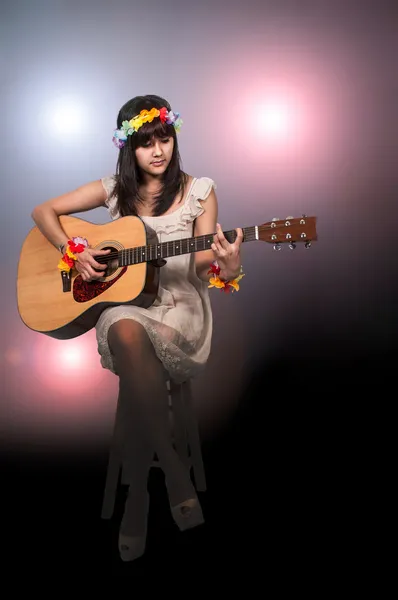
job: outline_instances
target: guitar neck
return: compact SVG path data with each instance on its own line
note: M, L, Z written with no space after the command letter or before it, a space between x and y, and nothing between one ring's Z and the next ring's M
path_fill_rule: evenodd
M143 246L139 246L132 248L122 250L118 252L119 266L127 266L150 261L161 258L164 259L170 257L207 250L211 248L214 234L208 234L199 236ZM242 228L243 234L243 242L258 240L258 226L252 226L250 227ZM235 230L223 232L226 239L231 243L235 241L237 234Z

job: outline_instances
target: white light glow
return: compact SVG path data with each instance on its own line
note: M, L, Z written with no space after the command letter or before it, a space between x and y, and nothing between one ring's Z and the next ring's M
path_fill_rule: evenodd
M76 98L68 97L63 97L55 101L52 106L48 108L47 115L47 123L52 133L57 136L75 136L80 130L84 122L83 115L83 109L81 103Z

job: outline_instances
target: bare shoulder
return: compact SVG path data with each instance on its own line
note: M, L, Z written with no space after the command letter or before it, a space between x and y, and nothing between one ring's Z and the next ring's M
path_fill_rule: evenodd
M48 208L52 209L58 216L88 211L100 207L105 207L108 195L103 185L101 180L95 180L78 187L57 197L54 197L35 207L34 212L45 210Z

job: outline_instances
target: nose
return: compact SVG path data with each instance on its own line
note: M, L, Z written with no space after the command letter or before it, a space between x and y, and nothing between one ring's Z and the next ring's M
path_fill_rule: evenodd
M160 156L162 153L160 142L159 140L155 140L153 146L153 155L156 156Z

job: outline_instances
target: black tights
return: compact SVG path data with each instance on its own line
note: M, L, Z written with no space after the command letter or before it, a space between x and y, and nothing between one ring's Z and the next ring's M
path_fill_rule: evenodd
M144 328L133 319L123 319L112 325L109 331L108 340L115 362L116 369L120 379L119 389L124 428L125 456L127 473L130 484L130 494L137 494L137 508L140 494L142 509L144 505L148 473L155 451L164 472L170 503L173 506L195 496L194 488L190 479L188 471L173 448L169 421L168 396L163 367Z

